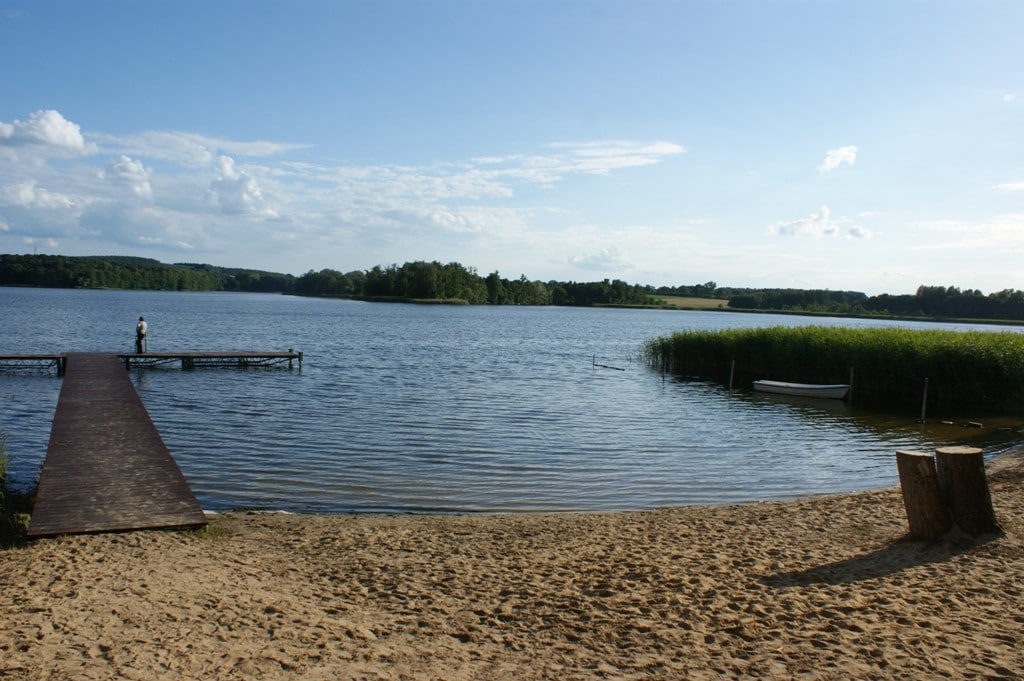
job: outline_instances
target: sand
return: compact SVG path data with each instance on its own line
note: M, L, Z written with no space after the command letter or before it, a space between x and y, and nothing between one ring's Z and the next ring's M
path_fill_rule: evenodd
M1002 460L988 473L996 512L1007 536L968 544L908 542L903 502L897 489L788 502L617 513L462 516L321 516L243 513L212 516L208 531L153 531L55 538L0 552L0 679L753 679L1024 678L1024 459L1019 454Z

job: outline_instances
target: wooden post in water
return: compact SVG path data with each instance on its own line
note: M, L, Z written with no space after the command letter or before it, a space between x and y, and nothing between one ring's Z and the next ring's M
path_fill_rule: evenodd
M978 448L960 446L940 448L936 450L936 469L939 486L943 497L951 511L952 519L963 532L971 536L977 536L987 534L1004 534L996 520L986 476L982 449Z
M921 424L925 422L926 410L928 387L928 379L929 378L925 377L924 382L923 395L922 400L920 420Z
M733 383L735 367L735 359L733 359L731 363L730 373L729 378L729 390L731 391L733 387Z
M951 528L952 521L942 496L936 470L935 461L932 454L925 452L897 451L896 456L901 488L909 526L909 537L916 539L934 540L944 536Z

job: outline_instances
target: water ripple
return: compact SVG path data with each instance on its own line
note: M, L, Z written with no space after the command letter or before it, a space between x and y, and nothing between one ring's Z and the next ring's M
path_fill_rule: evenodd
M9 323L0 328L0 351L21 352L33 343L71 327L80 337L61 340L71 348L33 347L33 351L110 350L110 338L125 334L118 321L146 312L157 349L301 349L307 358L302 370L140 370L132 377L154 420L204 507L213 510L244 507L323 512L434 512L634 509L683 504L735 502L852 490L895 484L895 450L929 448L943 442L941 432L914 425L912 417L877 418L841 405L788 401L700 382L668 379L631 360L644 340L683 328L808 323L803 319L762 315L530 308L465 308L379 305L275 296L138 292L71 292L0 289ZM43 457L60 381L51 378L3 376L0 380L0 428L10 433L11 480L30 483ZM594 368L593 359L625 370Z

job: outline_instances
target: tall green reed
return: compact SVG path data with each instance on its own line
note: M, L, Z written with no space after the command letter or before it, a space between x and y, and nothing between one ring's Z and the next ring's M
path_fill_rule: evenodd
M814 383L847 383L853 369L855 394L859 397L882 403L919 403L924 382L928 378L929 397L933 403L992 411L1024 411L1024 334L1005 332L925 330L807 326L707 331L685 331L649 340L641 352L649 363L669 372L726 381L731 374L737 384L759 378Z

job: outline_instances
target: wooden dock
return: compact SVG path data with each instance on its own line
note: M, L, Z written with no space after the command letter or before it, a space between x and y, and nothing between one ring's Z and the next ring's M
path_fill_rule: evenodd
M149 416L131 381L122 359L117 354L69 353L65 356L65 373L28 533L31 537L139 529L206 525L206 519L192 491Z
M126 368L178 366L185 370L220 367L241 368L248 368L278 366L286 364L289 369L294 368L296 363L302 369L303 353L290 350L282 352L274 351L202 352L164 352L126 353L116 355ZM0 370L56 370L59 376L63 374L66 366L67 354L0 354Z
M303 353L289 350L285 352L257 352L253 351L233 352L147 352L138 354L130 353L118 355L126 367L153 367L169 365L178 365L185 370L207 367L235 367L239 368L264 367L285 364L291 369L297 361L301 369Z
M63 375L65 364L65 354L9 354L7 355L0 355L0 369L42 369L48 371L52 369L56 369L58 375Z

